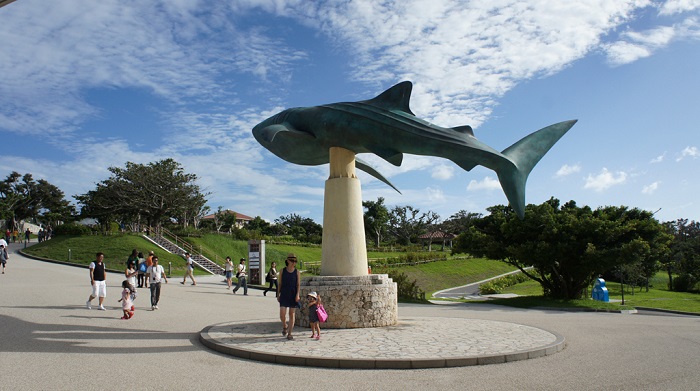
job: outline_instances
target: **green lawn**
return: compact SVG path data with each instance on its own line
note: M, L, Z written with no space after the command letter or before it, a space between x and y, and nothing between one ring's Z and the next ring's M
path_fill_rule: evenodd
M101 235L79 236L57 236L50 240L27 247L24 251L31 255L61 261L87 265L94 260L96 252L103 252L105 256L104 261L107 268L121 271L125 269L126 262L133 249L143 252L146 257L151 249L158 256L160 264L167 270L170 265L174 275L183 275L185 267L185 259L177 255L166 252L138 235L117 234L106 236Z
M502 262L498 261L481 258L472 258L470 259L455 259L426 263L413 266L403 266L394 269L406 274L410 280L416 280L418 286L427 293L427 297L440 290L464 285L516 270L513 267ZM371 271L378 274L385 273L389 270L385 268L375 268Z
M623 308L621 302L622 296L620 283L614 282L606 282L611 303L605 304L587 298L568 302L550 300L542 297L542 290L540 285L534 281L524 282L506 289L501 293L512 293L528 297L512 299L500 299L493 303L524 307L547 306L559 307L564 306L595 308L620 309L627 309L635 307L645 307L686 312L700 313L700 293L671 292L666 288L667 278L666 273L660 273L651 281L652 286L647 293L645 288L635 288L633 294L631 287L625 285L625 304Z

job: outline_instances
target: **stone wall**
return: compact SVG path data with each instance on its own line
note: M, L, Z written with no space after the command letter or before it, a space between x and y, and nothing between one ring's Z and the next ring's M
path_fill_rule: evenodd
M363 276L317 276L303 278L300 285L301 308L297 315L295 324L299 326L308 327L308 302L305 297L309 292L314 291L320 295L323 305L329 316L327 322L322 324L320 328L356 328L377 327L395 325L398 321L397 284L390 279L387 274L375 274Z

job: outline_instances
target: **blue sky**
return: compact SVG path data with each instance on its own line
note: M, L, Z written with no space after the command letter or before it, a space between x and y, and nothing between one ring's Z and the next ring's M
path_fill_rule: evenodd
M360 1L249 0L227 1L60 1L18 0L0 9L0 135L2 142L1 178L14 171L49 180L69 196L87 192L109 176L108 167L173 158L198 177L214 211L219 206L272 221L279 216L295 213L322 223L324 183L329 167L304 167L287 164L263 148L252 138L251 127L284 108L369 99L404 79L414 82L411 109L417 116L444 127L471 125L478 139L501 151L531 132L562 120L580 120L534 169L527 184L526 202L538 204L552 197L588 206L624 205L655 211L662 222L682 218L700 220L700 138L698 134L700 119L700 0L641 1L448 1L444 0ZM387 206L404 205L435 212L445 219L460 210L483 213L488 206L507 203L493 172L480 166L467 173L448 160L406 155L402 167L395 167L374 156L362 155L402 191L401 195L370 176L360 173L364 201L385 197Z

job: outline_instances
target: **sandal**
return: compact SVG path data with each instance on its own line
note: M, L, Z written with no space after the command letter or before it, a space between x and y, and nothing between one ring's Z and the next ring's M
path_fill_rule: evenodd
M287 338L288 340L292 340L294 339L292 335L291 334L287 334Z
M286 336L287 334L287 327L284 327L282 333L283 336Z

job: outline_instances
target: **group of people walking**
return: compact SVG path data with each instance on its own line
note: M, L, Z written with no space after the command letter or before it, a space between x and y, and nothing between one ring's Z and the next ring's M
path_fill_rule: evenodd
M134 302L137 297L137 288L145 287L150 289L151 310L157 310L160 296L162 282L169 282L162 266L158 262L158 257L151 251L146 259L137 250L133 250L128 259L124 274L126 279L122 283L121 297L118 301L122 306L123 315L121 319L127 320L133 318L135 310ZM276 262L272 263L266 277L270 285L262 292L265 297L269 291L274 289L279 306L279 314L282 325L282 334L289 340L294 340L293 331L297 309L301 307L300 292L300 272L296 267L298 258L291 252L285 259L285 266L279 273L276 267ZM98 252L94 261L89 265L89 269L92 291L86 303L86 308L91 309L93 300L98 298L99 310L106 310L104 306L104 300L106 296L106 274L103 253ZM315 292L310 292L306 299L306 304L309 308L309 321L311 325L312 333L311 338L320 339L320 323L315 311L321 303L321 297ZM235 270L237 285L231 290L235 294L243 286L244 295L248 295L247 278L247 272L244 258L241 258ZM197 285L193 275L194 262L189 253L185 253L187 269L181 284L185 284L188 276L192 281L192 285ZM232 281L234 270L234 264L229 256L225 262L225 273L228 290L233 286Z
M127 261L124 273L126 279L121 283L123 290L119 301L122 305L124 315L121 319L127 320L133 317L135 312L134 301L137 297L137 288L150 288L151 310L157 310L161 291L161 282L168 282L165 271L159 263L158 257L151 251L146 259L141 253L134 249ZM106 273L103 252L98 252L94 261L89 265L89 269L92 291L86 303L86 308L91 309L93 300L98 299L98 309L105 311L104 300L106 296Z

